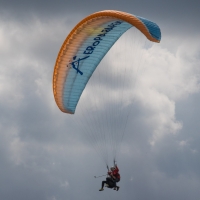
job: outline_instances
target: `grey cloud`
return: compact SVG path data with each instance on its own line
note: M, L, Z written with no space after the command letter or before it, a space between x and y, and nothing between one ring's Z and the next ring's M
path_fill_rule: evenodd
M118 0L114 2L110 0L106 1L99 1L95 2L90 0L84 1L74 1L68 2L60 0L61 1L25 1L21 0L15 1L9 0L11 1L1 1L1 10L8 16L12 15L19 19L23 21L31 15L37 15L41 18L47 16L51 18L55 16L61 16L65 17L67 13L73 16L79 15L79 13L83 17L97 11L110 9L115 10L120 10L124 11L148 18L158 23L164 29L168 29L168 32L173 32L173 29L181 31L192 32L199 30L197 25L199 16L199 2L194 0L192 1L183 0L171 1L165 1L161 2L157 0L151 1L144 0L140 1L129 1L131 0L124 1Z

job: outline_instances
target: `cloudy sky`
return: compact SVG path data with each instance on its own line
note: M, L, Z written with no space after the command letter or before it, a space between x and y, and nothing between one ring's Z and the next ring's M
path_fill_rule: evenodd
M198 200L200 195L200 126L199 122L200 114L199 100L200 96L200 53L199 2L194 0L190 1L180 0L173 1L143 0L138 1L134 0L103 0L99 1L85 0L66 1L62 0L37 0L33 1L17 0L0 0L0 164L0 199L11 200L88 200L92 199L163 200L180 200L185 199ZM88 111L93 102L89 96L95 90L96 79L94 78L83 95L77 112L74 116L65 114L60 111L55 103L52 91L52 75L57 54L64 40L70 31L81 19L94 12L107 9L125 11L152 20L160 26L162 34L161 44L149 45L139 52L145 57L140 58L143 62L139 68L133 68L133 77L128 73L129 79L123 83L126 87L125 93L127 98L123 101L124 113L120 113L121 119L106 122L104 110L117 110L113 107L118 101L102 103L104 98L112 90L120 91L120 84L110 83L106 75L101 71L103 83L108 89L104 96L100 92L95 96L98 107L98 118L92 110L88 118ZM92 141L88 139L88 132L94 133L103 128L105 132L113 128L113 121L117 132L119 127L127 123L123 116L129 116L120 153L117 160L121 175L120 190L117 192L106 189L102 192L98 191L103 178L95 179L94 176L106 174L105 164L93 147ZM101 63L102 68L120 65L125 59L128 71L132 61L129 61L131 49L130 32L125 39L120 41ZM121 58L121 49L126 52L127 57ZM106 74L110 75L112 71L108 70ZM114 93L111 98L117 99ZM118 57L118 61L113 61ZM104 149L103 144L100 149Z

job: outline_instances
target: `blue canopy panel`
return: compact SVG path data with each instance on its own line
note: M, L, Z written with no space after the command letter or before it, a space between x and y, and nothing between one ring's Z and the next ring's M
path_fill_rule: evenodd
M71 69L68 74L66 80L64 87L64 91L63 96L64 107L74 114L76 106L83 91L88 81L96 68L102 59L116 41L122 34L132 27L132 25L126 22L114 20L104 24L99 33L93 36L87 38L80 48L75 56L74 63L70 64L71 65ZM112 28L109 32L100 32L107 29L110 24L116 24L116 26Z
M142 21L148 30L152 37L158 40L159 42L161 39L161 33L160 29L157 24L150 21L144 18L137 16L136 17Z

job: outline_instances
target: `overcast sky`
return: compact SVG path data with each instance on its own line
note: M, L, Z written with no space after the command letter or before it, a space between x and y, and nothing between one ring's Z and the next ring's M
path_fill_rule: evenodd
M99 1L89 0L76 0L72 1L56 0L31 1L19 0L0 0L0 162L0 200L93 200L108 199L147 200L181 200L185 199L198 200L200 195L200 107L199 103L200 95L200 42L199 13L200 1L177 0L160 1L156 0L122 0L103 0ZM78 109L82 110L73 116L62 113L58 108L54 100L52 89L52 75L56 58L60 47L72 28L83 18L94 12L108 9L125 11L154 21L160 26L162 34L161 44L150 45L142 51L145 61L138 72L138 76L129 77L125 83L127 89L123 92L132 99L124 102L125 116L131 110L120 154L117 160L121 176L120 188L118 192L106 189L102 192L98 191L104 178L94 179L94 176L102 175L106 173L105 165L88 140L85 134L91 130L99 129L103 127L112 128L112 123L106 123L104 110L113 106L112 102L103 104L99 102L98 119L102 119L100 124L94 125L93 121L94 113L86 119L87 114L84 109L89 107L92 103L90 95L96 89L89 86L96 85L94 78L83 95ZM126 41L128 46L123 46L123 40L119 41L118 45L101 63L102 68L120 65L125 59L127 65L132 64L127 58L131 58L131 45L128 40L131 34L127 34ZM102 84L107 85L108 91L115 89L120 91L120 86L109 82L107 77ZM120 49L127 51L124 60L120 60L121 53ZM120 122L125 120L120 120L115 124L117 129L121 126ZM103 100L101 92L95 98ZM117 62L113 62L116 57L119 57ZM87 128L92 124L94 129ZM107 74L111 74L111 70L107 70Z

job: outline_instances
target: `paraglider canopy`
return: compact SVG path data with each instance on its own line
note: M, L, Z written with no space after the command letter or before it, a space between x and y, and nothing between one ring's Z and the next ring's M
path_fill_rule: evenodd
M108 10L97 12L92 14L80 21L73 29L64 41L57 58L54 69L53 78L53 91L55 100L60 110L66 113L74 114L77 104L84 89L88 81L96 68L102 59L115 42L117 41L120 36L130 28L134 26L139 30L152 42L160 42L161 34L159 27L154 23L144 18L120 11Z

